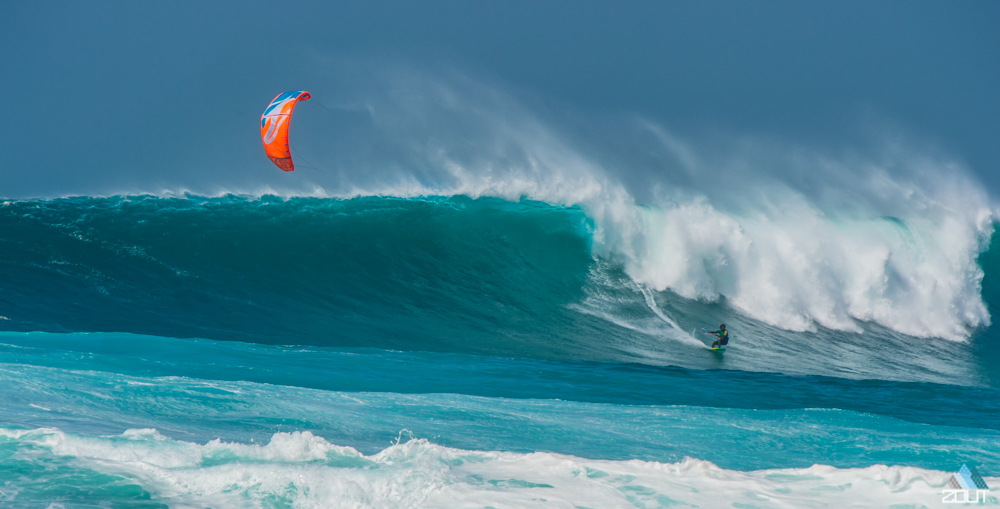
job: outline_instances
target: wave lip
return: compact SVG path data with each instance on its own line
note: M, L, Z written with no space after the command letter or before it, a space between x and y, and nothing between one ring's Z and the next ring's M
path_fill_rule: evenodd
M713 301L722 299L746 315L787 330L800 331L816 330L816 326L842 331L862 332L858 322L873 322L910 336L965 340L975 328L990 325L990 316L981 296L982 271L976 260L992 235L993 225L988 215L969 222L948 216L933 220L918 217L858 219L831 218L803 204L786 212L754 217L722 212L704 201L667 208L639 208L635 218L642 236L632 238L625 267L634 280L660 290L670 290L686 298Z

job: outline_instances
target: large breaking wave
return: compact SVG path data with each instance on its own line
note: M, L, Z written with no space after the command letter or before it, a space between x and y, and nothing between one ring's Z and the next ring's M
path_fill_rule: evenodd
M897 132L883 132L852 148L812 146L758 136L681 138L654 121L638 117L587 118L557 113L535 101L529 103L473 78L453 72L434 75L398 67L387 70L359 70L354 84L313 94L335 108L310 106L298 114L295 136L301 170L294 175L248 172L223 179L173 183L175 194L343 198L365 197L492 197L515 201L524 199L583 210L589 221L591 253L622 266L633 281L648 288L706 302L724 302L749 317L788 331L827 329L857 332L871 322L911 336L962 340L991 321L981 296L982 271L976 260L989 244L995 218L989 196L956 157L913 143ZM116 194L135 195L150 191L131 189Z
M840 239L815 238L815 259L795 254L802 241L781 243L783 229L743 224L704 205L665 210L636 207L635 230L615 231L582 207L551 206L538 202L466 197L411 199L385 198L157 198L148 196L7 202L0 210L4 249L0 313L6 330L68 332L104 331L235 340L256 343L370 347L548 358L652 362L702 368L720 366L703 355L704 339L688 331L727 320L732 325L740 353L720 365L732 369L977 384L988 383L990 370L976 369L978 343L964 341L974 326L984 327L988 319L980 291L982 272L977 264L978 244L968 244L957 261L959 246L934 244L919 227L883 219L843 226ZM857 233L892 256L864 265L860 254L843 251ZM712 228L767 231L765 246L749 233L720 233ZM819 304L844 312L843 322L829 323ZM858 288L873 272L883 279L862 291ZM814 324L821 324L805 336L795 331ZM897 326L894 313L914 318ZM931 337L916 341L905 333Z

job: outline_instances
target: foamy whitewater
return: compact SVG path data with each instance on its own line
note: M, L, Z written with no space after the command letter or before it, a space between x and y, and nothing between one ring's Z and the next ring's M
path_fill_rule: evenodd
M808 148L756 137L694 142L643 118L616 119L606 143L559 130L504 94L457 76L452 86L413 76L350 103L295 113L299 168L278 186L267 179L180 191L107 193L46 199L8 199L0 204L0 501L4 507L790 507L946 507L941 492L961 465L975 466L992 488L1000 484L1000 360L990 314L1000 302L1000 249L993 238L996 217L991 199L959 162L893 142L866 151ZM351 112L357 125L329 139L318 136L330 111ZM700 329L727 323L733 336L726 353L713 353ZM992 490L985 504L1000 505Z
M265 445L244 445L215 440L203 445L172 441L152 429L127 429L121 436L92 439L70 436L51 428L27 431L0 430L1 436L59 465L85 472L106 492L125 491L121 479L133 479L167 497L171 507L331 507L557 507L719 507L724 506L797 508L815 505L848 506L862 499L872 506L903 505L926 507L925 501L937 498L948 477L939 472L909 467L874 466L861 469L839 469L818 465L803 469L780 469L745 472L724 470L709 462L688 458L676 463L589 460L560 454L463 451L436 445L422 439L394 445L368 457L351 448L336 446L308 432L278 433ZM4 498L15 502L18 495L45 490L39 486L26 486ZM132 484L133 501L137 496L140 488Z

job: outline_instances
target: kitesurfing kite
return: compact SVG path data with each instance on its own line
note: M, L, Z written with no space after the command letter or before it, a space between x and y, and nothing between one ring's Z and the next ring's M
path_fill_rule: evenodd
M298 101L310 99L311 95L305 91L290 91L280 94L274 98L261 116L261 135L267 156L281 169L289 172L294 170L294 165L291 156L288 138L288 133L291 116Z

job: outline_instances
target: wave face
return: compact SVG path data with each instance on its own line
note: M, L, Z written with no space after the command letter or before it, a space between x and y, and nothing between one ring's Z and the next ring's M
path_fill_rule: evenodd
M15 331L103 331L269 343L440 351L539 358L628 361L687 366L984 385L995 379L994 367L977 363L976 352L988 339L948 341L915 338L873 321L850 320L848 329L816 327L805 336L798 334L800 321L757 320L737 298L691 297L671 283L663 292L644 280L675 277L650 269L677 255L667 242L644 258L607 251L608 240L588 209L491 198L394 199L388 198L329 199L120 197L10 202L0 209L5 250L0 276L7 282L0 295L4 329ZM954 261L952 279L965 279L966 306L953 302L960 285L943 277L933 284L895 282L919 287L911 313L924 312L922 323L966 317L968 326L988 320L979 290L982 272L973 257L971 270L963 259ZM740 355L720 363L703 355L704 338L689 331L723 322L730 323ZM693 279L725 280L710 274L760 262L751 252L744 260L722 248L710 264L705 257L676 260L679 267L695 264ZM859 229L887 228L894 237L918 245L916 228L881 219ZM755 277L760 288L739 290L766 300L781 278L766 271ZM935 253L916 271L936 278ZM880 266L898 279L905 276L881 258ZM646 216L682 214L682 209L645 212ZM814 274L813 281L823 287L833 275ZM674 230L674 224L647 230ZM690 223L686 235L697 234Z
M431 507L570 504L582 507L697 506L937 505L949 475L965 462L989 476L1000 470L1000 371L987 309L1000 304L1000 246L985 246L994 225L880 218L816 226L820 236L886 246L893 256L872 255L873 265L833 262L831 245L815 244L817 258L763 272L771 255L794 260L788 250L777 253L785 223L779 229L709 204L611 207L478 196L317 198L140 196L9 201L0 206L0 494L4 507L116 505L135 507ZM848 307L828 324L809 303L818 288L868 300L852 289L880 270L884 283L869 315ZM734 335L726 354L712 354L698 328L727 322ZM782 304L767 295L789 291L780 281L812 282ZM805 270L814 263L829 264L828 272ZM760 303L741 301L739 295L760 295Z
M564 305L581 300L590 262L585 216L578 210L492 200L446 199L425 201L372 198L345 201L309 199L130 199L112 198L13 203L4 209L4 244L11 248L3 264L4 280L13 283L4 289L3 313L7 330L88 331L121 331L180 337L198 337L278 344L308 344L410 349L543 352L551 349L566 355L573 346L535 342L538 325L554 320L551 330L565 329L568 336L589 334L590 323L573 323Z

